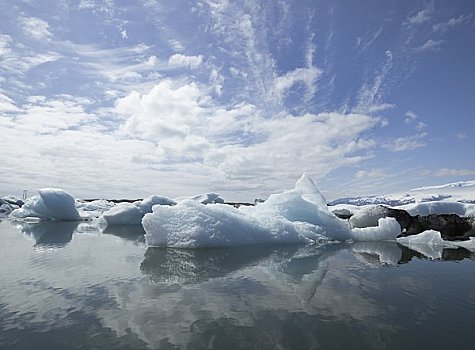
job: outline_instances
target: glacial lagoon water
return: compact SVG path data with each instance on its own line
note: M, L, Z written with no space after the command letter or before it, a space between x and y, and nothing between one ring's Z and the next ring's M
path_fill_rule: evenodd
M13 225L4 220L0 225L0 349L360 349L473 349L475 345L475 264L474 255L462 249L444 251L441 260L429 260L421 254L394 243L331 244L323 246L256 246L252 247L188 250L146 247L141 227L111 227L102 233L87 223L58 223L46 222L35 225Z

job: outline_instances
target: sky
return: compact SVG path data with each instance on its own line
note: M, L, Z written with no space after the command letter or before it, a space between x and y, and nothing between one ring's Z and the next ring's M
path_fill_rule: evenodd
M41 187L59 187L81 198L140 198L154 193L174 197L217 191L227 200L251 201L291 187L303 172L310 175L327 198L390 193L421 186L475 179L475 2L456 0L427 1L261 0L130 1L96 0L67 1L1 0L0 11L0 195L20 195L25 188L31 193Z

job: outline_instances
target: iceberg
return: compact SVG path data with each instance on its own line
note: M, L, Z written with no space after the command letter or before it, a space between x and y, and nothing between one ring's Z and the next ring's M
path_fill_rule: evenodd
M272 244L309 243L318 241L345 240L371 241L378 240L395 240L402 230L394 218L381 218L378 222L378 226L354 229L350 229L346 221L338 218L328 210L326 200L309 177L304 174L297 182L294 189L270 196L268 200L255 206L235 208L227 205L219 204L204 205L196 200L184 200L173 206L154 206L152 213L145 214L141 222L146 233L146 241L149 246L162 246L186 248L233 246L259 244Z
M44 188L39 190L38 189L39 194L28 198L22 207L13 211L10 216L17 219L32 217L41 219L61 221L66 220L80 220L80 216L75 203L75 199L70 194L63 190L52 188Z
M422 254L431 259L441 259L444 248L463 248L473 252L475 251L475 239L471 238L465 241L446 241L442 239L440 232L433 230L427 230L417 235L397 238L397 242L409 248Z
M104 212L109 210L117 204L113 202L102 199L98 199L100 200L88 201L76 200L76 206L80 213L84 217L99 217Z
M176 201L179 202L186 200L193 200L198 202L202 204L214 204L218 203L222 204L225 202L223 198L220 197L220 194L212 192L208 193L198 195L191 197L185 197L177 198Z
M136 204L127 202L123 202L118 204L102 214L99 218L99 222L104 222L105 226L110 225L140 225L144 214Z
M164 196L153 195L143 200L132 203L124 202L120 203L106 211L99 217L99 221L106 225L141 225L143 216L147 213L151 213L153 206L157 205L160 206L168 206L175 205L176 202Z
M9 215L14 210L19 208L17 205L13 204L6 200L0 198L0 217L4 217Z

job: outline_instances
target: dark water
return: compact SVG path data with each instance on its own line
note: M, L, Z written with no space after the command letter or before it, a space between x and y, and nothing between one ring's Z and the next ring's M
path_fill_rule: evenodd
M146 248L141 228L111 227L103 234L84 223L46 223L19 228L2 221L0 230L0 349L13 349L262 349L473 349L475 345L475 265L472 254L464 250L443 251L443 260L428 260L421 254L393 243L336 244L319 247L300 247L296 246L190 250Z

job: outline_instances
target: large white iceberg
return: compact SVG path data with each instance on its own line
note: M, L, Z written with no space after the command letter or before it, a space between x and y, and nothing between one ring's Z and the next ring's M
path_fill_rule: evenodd
M42 219L57 220L59 221L64 220L79 220L80 216L75 204L75 199L68 193L60 189L48 188L44 188L39 190L38 189L39 195L33 196L27 199L24 205L20 208L13 211L10 216L13 218L22 218L33 217Z
M231 246L257 244L305 243L323 239L370 241L379 240L395 240L401 231L400 227L396 220L392 218L381 219L378 226L350 230L347 222L338 218L329 211L325 199L308 176L304 175L297 181L294 189L270 196L268 200L253 207L243 207L236 209L230 206L219 204L204 205L192 200L187 200L180 202L175 206L155 206L152 213L145 214L142 224L146 232L146 240L149 246L198 247Z

